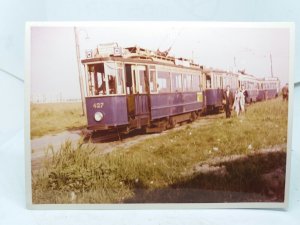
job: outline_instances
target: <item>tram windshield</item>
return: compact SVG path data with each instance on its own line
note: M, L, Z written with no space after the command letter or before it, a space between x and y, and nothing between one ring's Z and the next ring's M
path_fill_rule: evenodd
M106 95L125 94L124 89L125 91L124 84L124 72L121 64L113 62L107 62L103 63L95 64L92 65L88 65L87 81L88 91L88 95L91 96Z

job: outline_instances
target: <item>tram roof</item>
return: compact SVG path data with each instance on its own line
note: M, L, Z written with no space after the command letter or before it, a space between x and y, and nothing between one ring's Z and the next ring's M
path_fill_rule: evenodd
M118 54L111 52L104 54L99 55L100 50L97 49L94 53L90 53L90 57L89 57L80 61L84 64L95 62L95 63L99 62L108 61L116 61L134 63L146 63L150 64L170 66L174 67L190 69L197 70L202 70L204 67L200 65L193 62L193 60L184 58L177 58L173 56L169 56L167 51L163 52L159 51L160 50L154 51L150 50L136 46L131 47L123 48L116 47L119 48Z
M136 57L128 58L118 57L112 56L108 56L110 57L101 57L85 59L84 59L80 61L84 64L94 64L108 61L112 61L129 63L141 63L155 65L169 66L172 67L188 69L198 71L202 71L202 69L203 67L199 65L197 66L193 66L189 67L181 65L179 65L168 63L161 61L157 61L153 60L150 58L134 58Z

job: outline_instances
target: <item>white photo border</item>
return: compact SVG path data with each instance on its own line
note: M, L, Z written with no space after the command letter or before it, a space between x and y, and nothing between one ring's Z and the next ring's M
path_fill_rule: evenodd
M287 209L288 205L290 185L292 135L293 115L294 81L294 68L295 46L295 24L292 22L212 22L190 21L105 21L101 22L26 22L25 53L25 132L24 136L25 140L25 167L26 203L27 209L46 209L55 210L59 209L63 210L70 209L115 209L113 210L126 209L134 210L141 209L184 209L217 208L268 208ZM289 90L288 121L286 173L285 184L285 194L283 202L271 202L227 203L155 203L151 204L145 203L135 204L137 203L123 204L32 204L32 190L31 186L32 182L31 171L31 158L30 135L30 98L31 50L31 27L71 27L78 26L93 27L97 26L106 27L113 25L135 26L139 24L144 25L148 23L157 23L158 25L165 24L163 25L181 24L187 26L196 24L204 28L284 28L288 28L290 32L289 46Z

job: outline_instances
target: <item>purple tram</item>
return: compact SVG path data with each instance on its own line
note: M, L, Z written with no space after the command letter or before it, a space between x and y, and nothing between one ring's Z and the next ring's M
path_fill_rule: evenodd
M108 131L116 131L122 134L138 129L143 129L147 132L160 132L166 129L174 127L178 123L195 120L203 108L203 94L201 88L201 83L202 67L186 59L179 59L148 50L136 47L124 48L124 50L114 45L109 51L105 52L99 46L95 54L89 54L89 58L82 60L85 70L85 79L86 95L85 100L87 116L87 128L93 132L104 133Z
M274 77L270 78L271 77L260 79L252 75L248 74L243 71L234 72L217 69L209 68L203 68L202 83L204 86L204 106L203 110L207 113L214 112L218 112L222 109L223 105L222 106L223 91L225 90L226 86L230 86L232 92L234 93L237 89L241 89L243 85L247 92L246 102L250 103L274 98L278 96L280 84L279 79Z
M222 101L223 97L223 93L226 88L228 84L233 92L238 88L238 74L233 73L222 70L209 68L203 68L203 73L204 95L204 101L205 109L206 113L213 112L219 112L223 107Z
M278 78L276 77L270 77L266 78L265 77L262 81L261 79L261 89L263 93L261 94L262 96L262 100L272 99L278 97L279 92L280 88L280 82Z
M269 77L261 79L255 77L255 76L241 72L238 79L239 85L239 87L244 86L248 93L248 97L246 98L246 102L249 103L271 99L278 97L280 82L278 78L274 77Z
M248 95L245 100L246 100L246 103L250 103L259 101L261 99L260 88L260 80L252 75L248 74L243 71L241 72L240 73L238 79L238 85L239 87L244 86L247 91Z

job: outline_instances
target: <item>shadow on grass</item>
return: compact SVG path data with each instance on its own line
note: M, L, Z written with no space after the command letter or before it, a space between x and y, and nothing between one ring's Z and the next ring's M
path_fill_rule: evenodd
M213 165L213 168L220 168L216 170L213 169L203 172L198 171L185 180L160 189L146 189L140 186L135 188L135 195L131 198L124 201L126 203L213 203L236 202L282 202L284 198L285 170L286 156L286 152L270 152L251 155L246 157Z

